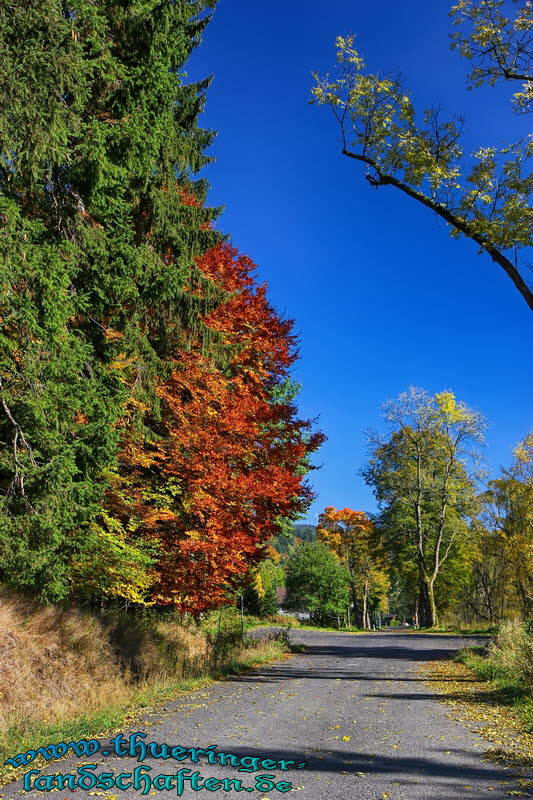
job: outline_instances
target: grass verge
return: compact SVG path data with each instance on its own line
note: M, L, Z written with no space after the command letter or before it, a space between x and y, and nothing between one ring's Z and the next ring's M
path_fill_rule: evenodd
M171 616L136 618L114 615L103 618L70 609L43 608L18 598L4 597L0 601L0 655L3 683L0 699L0 785L12 781L25 771L25 766L17 770L3 763L8 757L52 743L99 737L130 722L141 712L230 675L237 674L258 665L288 656L289 647L286 635L257 638L247 637L243 643L240 631L228 630L213 637L207 636L194 626L185 626Z
M473 635L494 635L498 633L499 629L499 625L485 624L470 626L458 625L443 626L425 629L421 629L425 632L436 633L451 633L464 636Z
M501 764L522 775L533 767L533 696L528 677L528 659L530 639L522 626L513 623L504 625L495 640L487 647L466 648L458 652L453 660L431 662L422 666L421 670L427 686L437 693L450 710L449 717L462 722L492 745L485 752L485 760ZM524 777L518 777L519 792L532 787L533 783Z
M402 632L415 634L417 633L446 635L467 637L471 635L478 635L493 636L497 634L499 630L499 626L491 625L486 625L470 626L454 625L452 626L439 626L431 628L416 628L412 627L406 628L401 628ZM382 629L387 631L387 628Z
M304 623L300 623L300 630L309 631L316 631L337 633L348 634L367 633L372 632L366 629L358 628L353 626L344 628L339 628L323 626L312 625L308 625Z
M532 679L533 665L533 651L531 634L527 634L520 626L513 625L503 629L488 648L474 647L466 648L458 652L456 660L468 667L479 679L488 683L492 690L495 702L512 708L522 722L525 731L533 735L533 683Z

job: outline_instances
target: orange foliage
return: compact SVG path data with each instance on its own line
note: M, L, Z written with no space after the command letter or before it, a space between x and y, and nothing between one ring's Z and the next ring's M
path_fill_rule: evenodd
M231 353L223 369L201 355L199 345L173 354L170 377L156 386L161 403L161 420L145 419L145 423L158 437L150 442L128 431L121 454L123 483L121 491L108 494L109 509L137 536L154 542L159 552L152 599L159 604L174 604L182 611L198 612L228 602L228 590L264 555L263 544L278 531L278 519L304 510L313 497L300 472L304 459L320 445L324 436L310 431L311 422L297 419L295 407L279 391L296 356L292 322L281 319L267 303L264 286L254 286L252 262L229 245L220 244L197 261L205 276L232 294L204 322L223 335Z
M319 517L317 529L317 536L328 544L339 557L343 557L343 554L357 543L366 542L373 529L372 523L365 512L357 511L347 508L337 510L333 507L326 507Z

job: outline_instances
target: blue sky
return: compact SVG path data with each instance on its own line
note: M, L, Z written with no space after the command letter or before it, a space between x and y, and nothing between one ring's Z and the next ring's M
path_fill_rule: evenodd
M451 388L459 399L485 413L490 423L484 452L493 475L511 460L513 446L532 428L531 312L504 272L467 240L454 241L430 212L392 188L371 189L357 164L341 155L337 131L329 109L310 106L311 70L328 71L333 66L335 36L352 32L371 72L401 68L417 109L439 104L448 112L466 115L466 150L515 140L529 133L530 118L514 116L509 103L513 87L465 91L466 62L449 49L449 3L445 0L383 0L375 4L344 0L271 0L267 3L252 3L248 0L220 0L214 16L187 68L190 80L214 74L201 124L219 131L210 152L217 160L204 172L212 187L208 203L226 206L220 224L238 248L257 262L259 280L268 282L271 304L293 319L302 344L294 376L303 385L299 403L302 416L316 417L328 440L315 459L323 467L309 476L318 496L308 515L309 522L327 505L373 511L376 503L357 472L367 457L365 427L384 428L379 405L414 384L433 392Z

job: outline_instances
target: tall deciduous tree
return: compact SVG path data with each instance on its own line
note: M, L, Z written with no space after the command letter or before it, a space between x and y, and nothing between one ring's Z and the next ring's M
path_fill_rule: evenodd
M519 617L526 622L533 620L533 434L529 433L515 448L513 464L502 471L500 477L489 482L487 490L479 496L483 504L483 512L473 529L471 543L467 555L468 568L467 577L457 594L458 603L457 612L463 620L470 622L480 619L495 623L507 619Z
M434 626L437 620L436 581L452 561L460 539L468 535L468 521L478 510L475 488L475 478L478 473L476 453L470 447L483 439L484 421L480 414L457 401L450 391L431 396L422 389L411 388L397 399L385 404L385 415L394 430L389 440L371 434L371 460L363 471L365 480L373 489L382 512L377 524L394 548L393 552L398 558L411 557L416 561L419 584L419 617L422 627Z
M196 125L208 81L186 85L180 72L209 18L215 0L44 0L38 3L16 0L0 7L1 96L0 125L0 279L3 294L0 315L0 493L0 579L7 583L36 590L44 599L60 599L69 589L69 572L73 562L90 577L87 546L93 543L96 555L105 549L105 537L115 537L116 568L124 569L126 584L137 567L147 568L147 555L136 551L125 558L119 534L98 518L100 501L115 462L124 403L130 397L159 414L160 399L154 390L154 376L168 376L167 360L184 328L208 331L202 319L221 297L194 261L220 238L208 225L215 211L184 201L184 191L202 201L206 186L189 178L210 160L202 153L214 135Z
M514 460L511 467L502 471L501 477L489 483L489 490L484 497L489 502L487 518L488 524L499 545L500 558L507 570L506 595L503 606L508 606L515 599L517 608L523 619L529 621L533 620L533 433L529 433L517 446L514 451Z
M453 236L466 236L504 270L529 306L533 310L533 290L526 277L528 268L524 256L533 243L533 230L530 210L533 185L531 162L533 147L530 137L508 146L481 146L469 161L463 157L461 138L463 119L457 116L446 118L438 106L426 109L417 123L414 107L400 75L366 73L363 59L355 47L355 36L337 37L337 63L334 75L315 76L314 100L331 108L341 130L343 155L366 166L366 178L372 187L393 186L431 210L447 223ZM514 11L509 0L460 0L451 10L456 29L451 42L471 64L470 87L486 83L493 85L500 79L520 82L523 87L514 95L515 109L521 112L529 110L533 94L533 13L529 0Z
M116 486L107 493L107 508L129 533L130 541L151 542L158 552L150 598L160 604L172 604L180 610L195 613L232 601L229 592L263 556L262 546L280 530L280 520L304 512L313 496L304 478L308 457L323 440L322 434L312 432L311 421L298 419L296 409L283 392L296 353L291 321L280 318L267 302L264 286L257 286L252 275L256 265L228 245L219 245L197 260L199 269L227 294L227 299L203 320L221 337L225 358L222 362L203 353L201 338L188 338L173 352L172 373L156 385L161 410L157 421L149 410L132 403L131 420L124 420L124 435ZM143 416L143 427L131 424L139 411Z

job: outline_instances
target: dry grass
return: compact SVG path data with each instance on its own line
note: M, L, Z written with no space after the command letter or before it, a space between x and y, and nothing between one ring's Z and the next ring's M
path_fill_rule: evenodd
M74 609L64 609L38 606L24 599L5 595L0 597L0 764L9 755L68 735L71 739L98 733L117 724L130 709L166 698L199 682L276 658L282 654L283 645L276 641L251 641L243 644L239 631L226 631L223 636L211 637L193 626L184 626L178 617L149 615L142 617L109 612L100 616Z
M497 636L489 647L488 659L492 666L496 677L500 674L512 678L533 690L533 634L527 630L524 624L517 621L509 621L502 624Z
M73 611L67 612L52 608L39 608L17 598L1 598L0 603L0 659L2 684L0 702L0 737L5 736L10 728L24 728L36 722L53 723L68 717L83 708L89 712L102 704L116 702L125 696L127 688L109 642L96 619Z

